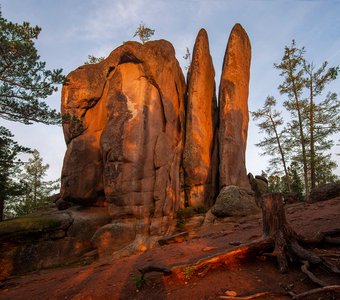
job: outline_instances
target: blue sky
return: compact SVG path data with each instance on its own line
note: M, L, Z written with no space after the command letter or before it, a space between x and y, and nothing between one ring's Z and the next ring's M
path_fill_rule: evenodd
M0 0L3 17L14 22L28 21L43 28L36 45L43 61L47 61L47 68L63 68L65 75L84 63L90 53L96 56L106 56L123 42L134 39L133 35L141 20L150 28L156 29L153 39L167 39L174 45L177 58L182 66L185 66L184 56L187 46L191 51L198 31L202 27L207 30L216 74L215 80L218 89L222 63L229 34L235 23L241 23L249 35L252 46L252 58L249 103L249 110L259 109L268 95L274 95L280 104L285 99L276 91L281 79L278 71L273 68L273 63L280 61L283 54L284 45L289 45L294 38L299 46L306 46L306 57L317 65L327 60L331 66L340 65L340 0L323 0L319 1L307 0L296 1L264 0L170 0ZM61 128L57 126L35 125L27 126L0 119L0 124L6 126L15 134L15 138L23 145L38 149L46 162L50 165L48 176L55 179L60 176L63 157L66 149ZM259 155L260 150L253 145L261 138L254 123L251 119L248 132L247 165L248 171L257 174L267 167L267 160ZM60 91L47 99L50 106L60 109ZM340 94L339 78L326 88ZM332 152L340 154L340 147L335 147ZM335 172L340 176L340 168Z

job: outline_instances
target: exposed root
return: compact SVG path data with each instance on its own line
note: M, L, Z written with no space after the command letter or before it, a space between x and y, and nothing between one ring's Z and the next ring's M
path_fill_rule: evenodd
M320 232L315 235L316 236L312 238L308 238L300 237L300 241L303 243L308 244L318 244L320 243L325 242L329 244L334 244L336 245L340 244L340 238L338 237L333 237L333 235L339 235L340 233L340 228L337 228L332 230L324 232Z
M332 286L327 286L310 290L299 294L296 294L292 292L282 292L284 293L278 292L262 292L251 295L245 296L219 296L220 299L235 300L250 300L268 296L279 296L277 297L288 295L292 297L292 299L297 300L305 298L312 295L333 291L333 292L340 291L340 285L330 285Z
M219 296L220 299L237 300L250 300L260 298L266 296L280 296L287 295L287 293L273 292L260 292L262 293L257 293L252 295L246 296Z
M240 260L251 256L261 254L272 249L273 242L271 238L267 238L244 245L213 256L202 259L193 264L176 266L171 269L172 273L180 279L186 279L185 275L189 267L191 269L192 275L197 274L195 275L204 276L209 270L217 268L223 265L229 266L233 265Z
M327 286L326 285L323 281L319 279L310 271L309 270L310 265L308 261L304 261L302 266L301 267L302 272L308 276L310 280L319 285L323 287Z
M292 292L288 292L289 295L295 300L302 299L308 296L310 296L316 294L323 293L331 291L340 291L340 285L329 285L331 286L327 286L320 288L313 289L305 292L304 293L296 294Z

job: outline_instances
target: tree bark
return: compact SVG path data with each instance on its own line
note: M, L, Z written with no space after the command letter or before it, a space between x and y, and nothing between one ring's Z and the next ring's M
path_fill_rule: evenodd
M3 221L4 215L4 200L0 194L0 222Z
M315 160L314 136L314 113L313 84L313 77L311 72L310 77L310 159L311 185L311 189L315 188L316 184Z
M286 162L283 149L281 144L279 136L276 128L275 123L271 115L270 118L275 135L279 150L281 158L282 163L284 168L285 176L287 181L288 189L289 192L292 192L291 187L291 182L290 178L286 164Z

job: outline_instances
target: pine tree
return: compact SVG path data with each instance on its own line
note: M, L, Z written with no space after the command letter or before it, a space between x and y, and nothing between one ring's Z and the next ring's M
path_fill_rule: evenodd
M310 164L310 174L311 188L315 188L316 184L316 159L317 155L316 150L316 144L324 144L321 148L319 153L321 154L325 149L329 149L333 145L332 141L325 139L329 136L337 131L337 126L340 120L339 113L339 101L335 98L337 98L336 94L328 94L327 99L319 104L315 104L315 98L321 95L326 85L330 82L336 79L339 70L338 66L327 69L328 62L324 62L317 70L313 63L307 63L305 60L304 65L304 69L307 76L306 81L306 87L309 91L309 120Z
M57 90L57 85L66 81L61 69L53 70L47 70L45 62L41 61L36 48L34 42L38 37L41 30L38 26L32 27L27 21L22 24L13 23L2 17L1 8L0 9L0 118L31 125L34 121L46 124L59 124L61 120L60 115L56 110L50 108L43 100ZM0 220L3 220L3 213L5 206L11 205L12 198L20 195L23 191L23 187L17 180L20 170L21 161L17 158L20 153L29 151L29 149L18 145L12 138L13 136L9 130L1 126L0 129L0 166L1 170L0 181Z
M271 169L277 171L280 165L282 166L285 176L286 184L287 182L288 191L291 191L291 187L289 175L287 165L287 152L284 146L283 139L284 141L284 130L280 131L280 128L284 123L281 113L275 110L276 103L276 99L272 96L268 96L264 104L263 108L251 113L254 120L263 120L256 125L260 128L260 132L264 132L266 136L263 140L255 145L263 149L262 155L267 155L271 156L269 163Z
M301 149L303 169L305 192L306 196L309 192L308 171L307 158L306 141L303 123L303 108L305 100L301 98L303 93L303 89L305 85L304 72L303 68L304 64L304 56L305 51L304 48L300 49L297 48L294 39L290 47L285 47L283 58L279 64L274 64L274 67L281 71L280 76L284 77L281 85L279 85L279 90L282 95L287 95L289 99L284 102L285 108L290 111L293 117L296 117L297 121L296 122L299 134L298 138L298 142Z
M17 176L23 163L19 158L19 154L24 153L30 152L30 149L25 147L20 146L17 142L13 140L13 136L10 131L0 125L0 221L4 220L4 214L6 205L8 205L12 199L11 198L24 194L23 187L17 179Z
M53 191L59 189L59 180L51 181L47 181L44 179L46 176L46 172L50 166L48 164L44 164L39 152L35 149L32 154L32 156L26 164L25 163L24 169L20 176L20 181L24 189L24 194L21 196L16 198L11 204L11 208L15 213L17 215L23 215L28 214L32 212L36 209L43 206L49 204L49 197Z
M20 122L26 124L32 124L32 122L39 122L47 124L56 124L60 123L60 116L56 110L50 109L46 103L40 99L46 98L57 90L57 84L64 82L65 78L62 74L62 69L52 70L45 70L46 63L41 61L37 51L35 47L34 42L38 37L41 30L38 26L32 27L26 21L22 25L10 22L3 18L0 10L0 118Z
M296 162L292 162L289 168L289 172L291 180L291 192L295 193L297 198L297 200L302 201L303 199L303 185L300 174L298 165Z
M138 36L140 40L141 40L143 44L147 41L149 41L152 35L153 37L155 30L153 30L145 26L145 24L141 23L140 24L135 33L133 36L134 37Z
M279 90L282 95L286 95L288 98L284 103L284 107L290 112L292 119L288 122L286 127L290 136L286 141L287 146L292 150L291 161L299 163L303 166L303 172L305 197L308 197L310 187L314 188L318 181L317 174L330 173L335 165L331 160L327 152L334 144L331 138L333 134L339 132L340 110L340 104L335 93L329 93L323 101L319 100L327 84L336 79L339 71L339 67L332 67L327 69L327 62L324 62L320 67L316 69L313 63L308 63L304 56L306 52L304 48L298 48L293 40L291 47L285 47L284 55L280 64L274 64L275 68L279 69L283 78L283 83L279 86ZM319 168L328 168L326 171ZM321 161L325 163L316 163Z

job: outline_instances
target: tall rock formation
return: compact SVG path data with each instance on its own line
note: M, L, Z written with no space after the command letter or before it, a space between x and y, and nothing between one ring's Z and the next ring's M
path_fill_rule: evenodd
M216 105L214 72L206 30L201 29L195 43L192 62L188 74L188 89L171 43L163 40L144 43L128 42L114 50L106 59L97 64L84 65L69 74L62 93L63 128L67 146L62 173L61 199L66 201L87 205L106 206L112 222L95 233L93 241L104 253L112 251L104 246L109 243L112 249L118 249L114 243L129 245L141 237L166 235L174 231L176 221L174 217L179 208L186 205L211 207L218 192L218 178L221 187L233 185L243 188L249 186L245 165L245 154L248 120L248 93L250 58L250 44L247 35L238 23L231 32L225 56L219 92L219 113ZM124 241L117 242L119 233L125 234ZM185 112L185 91L188 98Z
M143 45L136 42L128 42L112 52L107 59L96 65L86 65L72 72L68 77L68 84L64 86L62 97L62 112L64 116L64 133L68 145L63 167L61 192L63 199L74 202L90 203L104 195L108 204L109 212L113 219L122 219L131 218L135 220L137 233L148 234L151 229L154 234L165 234L169 228L169 220L179 208L181 193L180 168L183 149L184 117L184 102L185 84L183 75L175 56L175 51L169 42L161 40L149 42Z
M232 185L249 188L249 184L245 164L245 156L249 118L248 113L248 96L250 72L251 48L250 42L247 34L240 24L236 24L232 30L228 42L224 59L219 91L219 114L220 118L219 123L219 170L220 174L219 181L221 187Z
M212 206L216 192L217 154L217 147L215 131L217 120L217 108L215 92L215 73L209 49L209 45L208 36L205 30L201 29L198 34L193 51L192 60L188 73L187 82L187 102L186 121L185 144L183 162L185 181L186 201L189 206Z
M200 30L195 43L192 62L188 74L188 90L171 44L163 40L144 43L128 42L114 50L106 59L97 64L84 65L69 74L62 92L63 129L67 147L62 172L60 197L54 197L57 208L49 208L40 216L34 215L24 220L13 220L2 224L2 237L0 229L0 244L5 250L0 259L5 268L0 273L2 279L19 272L33 271L37 266L44 267L67 262L95 247L99 256L113 255L119 257L150 248L155 244L173 240L177 235L164 238L159 237L173 234L185 222L185 229L190 231L201 225L205 217L200 214L187 221L185 211L177 215L178 209L187 206L204 206L211 209L205 220L206 225L216 217L248 215L257 211L252 193L247 189L249 185L245 165L245 154L248 124L248 93L250 58L250 44L247 35L238 23L232 30L225 55L219 93L220 108L216 108L214 69L209 51L208 37L204 29ZM217 191L218 179L222 188L215 204L213 205ZM88 207L80 209L72 202ZM27 260L27 250L32 259ZM189 209L188 213L201 210ZM184 98L187 91L186 109Z

